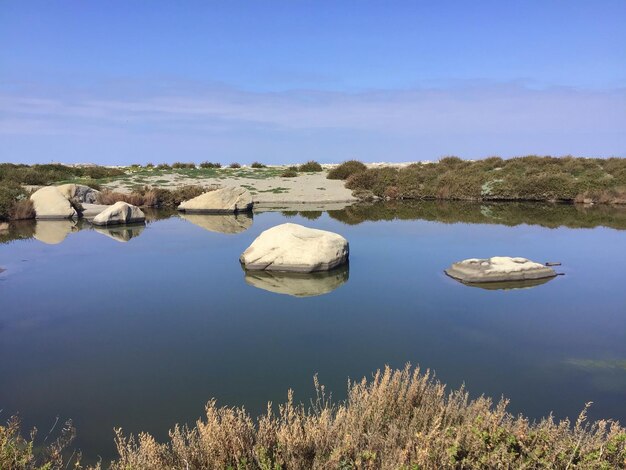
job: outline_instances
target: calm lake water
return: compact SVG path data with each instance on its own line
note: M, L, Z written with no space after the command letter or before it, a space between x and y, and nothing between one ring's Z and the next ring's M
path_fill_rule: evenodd
M97 455L113 458L113 427L121 427L128 432L148 431L163 439L175 422L195 422L212 396L222 405L243 405L254 414L264 411L267 401L282 402L291 386L297 399L306 402L313 392L312 379L316 372L337 399L344 398L347 378L361 378L388 364L400 368L407 362L435 370L438 378L453 388L465 383L472 394L511 398L510 410L538 418L552 412L559 417L576 417L586 402L593 401L590 417L626 419L626 210L547 205L385 204L325 212L265 212L242 218L199 216L187 220L165 213L153 213L147 226L98 231L68 222L22 223L0 233L0 332L0 420L19 411L25 427L38 426L42 438L58 418L72 418L79 434L75 443L90 461ZM350 267L322 277L246 276L238 261L239 254L265 229L287 221L336 232L350 240ZM443 269L462 258L518 255L540 261L560 261L562 275L538 286L524 289L492 290L466 286L443 275Z

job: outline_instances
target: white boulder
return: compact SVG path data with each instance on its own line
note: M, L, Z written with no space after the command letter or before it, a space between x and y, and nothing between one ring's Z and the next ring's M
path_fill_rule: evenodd
M208 192L182 203L178 207L178 211L208 213L229 213L244 212L252 210L253 202L251 194L246 188L240 187L227 187Z
M77 217L77 213L67 197L55 186L48 186L38 190L29 197L33 203L37 219L67 219Z
M533 280L553 277L557 275L553 269L542 264L519 257L494 257L486 259L467 259L453 264L444 272L448 275L463 282L472 283L513 281Z
M122 201L118 201L101 212L92 219L92 224L97 225L106 225L127 224L143 222L145 221L145 216L141 209Z
M335 233L326 231L308 228L297 224L286 223L269 229L261 233L240 257L240 261L247 270L260 270L294 272L310 272L330 270L347 262L349 254L349 244L345 238Z

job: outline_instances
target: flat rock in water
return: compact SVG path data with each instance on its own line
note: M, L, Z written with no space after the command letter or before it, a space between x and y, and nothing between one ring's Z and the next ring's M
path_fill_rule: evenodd
M297 224L287 223L271 228L261 233L240 257L240 261L247 270L260 270L294 272L304 272L327 271L346 263L349 255L349 246L347 241L344 237L332 232L308 228Z
M78 215L67 197L55 186L50 186L39 189L30 196L30 198L33 204L37 219L67 219L75 217Z
M446 274L456 279L466 283L480 283L513 281L532 280L548 278L556 276L556 272L551 268L539 263L531 261L525 258L517 257L494 257L486 259L468 259L455 263L444 271Z
M182 203L178 207L178 211L202 213L234 213L251 211L253 206L253 202L251 194L246 188L240 187L227 187L208 192Z
M118 202L110 206L92 219L92 224L97 225L106 225L127 224L145 222L145 216L141 209L135 206L119 200Z

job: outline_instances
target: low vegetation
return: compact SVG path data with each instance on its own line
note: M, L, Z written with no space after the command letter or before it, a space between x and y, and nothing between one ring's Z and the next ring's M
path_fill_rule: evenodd
M256 161L251 164L251 168L266 168L266 165L263 164L257 161Z
M204 162L200 163L200 168L211 168L218 169L222 167L221 163L217 162Z
M155 188L146 186L145 188L135 190L130 193L123 193L106 190L102 191L99 197L99 203L109 205L121 201L138 206L171 208L176 207L182 202L191 199L200 195L208 190L200 186L192 185L187 185L175 189Z
M297 177L298 175L298 171L291 168L288 168L281 173L281 177Z
M229 168L233 169L237 169L241 168L241 164L237 163L238 162L234 162L229 165Z
M359 161L355 160L350 160L340 164L334 168L330 170L327 176L328 179L345 180L355 173L365 172L367 169L366 165Z
M312 160L300 165L297 167L297 171L302 172L319 172L323 171L322 165L315 161Z
M353 173L346 179L346 186L362 197L369 195L387 199L447 199L483 201L550 201L614 203L626 203L626 159L616 158L600 159L565 157L560 158L529 156L504 160L497 157L474 161L467 161L454 157L443 158L437 163L416 163L403 168L390 167L372 168Z
M287 401L275 410L269 405L267 412L255 420L242 408L218 407L213 399L206 407L206 416L191 427L177 425L169 432L169 442L160 443L147 433L126 437L120 429L116 430L116 441L119 457L108 466L113 470L166 468L171 469L411 469L476 469L499 468L566 469L622 469L626 463L626 429L611 421L587 422L585 408L574 424L567 420L558 421L550 417L534 423L522 416L514 416L507 412L507 400L495 404L486 397L471 399L464 388L450 392L428 372L408 367L401 370L386 369L378 372L368 381L349 382L347 399L337 405L330 400L324 388L315 380L317 399L308 407L296 404L290 390ZM73 453L64 463L57 445L68 443L61 439L50 455L35 456L33 439L19 438L17 422L13 419L6 427L0 428L0 468L28 469L33 468L82 468Z

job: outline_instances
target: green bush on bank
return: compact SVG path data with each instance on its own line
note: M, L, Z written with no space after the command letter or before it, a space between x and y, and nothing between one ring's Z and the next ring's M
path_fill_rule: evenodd
M323 171L323 169L321 165L316 161L312 160L300 165L297 167L297 171L302 172L319 172Z
M328 179L336 179L345 180L352 175L367 170L367 167L362 162L355 160L350 160L345 162L344 162L334 168L330 170L327 176Z
M560 158L529 156L504 160L497 157L474 161L467 161L454 157L447 157L437 163L413 164L403 168L384 167L367 169L351 174L346 181L346 187L356 191L368 191L380 198L416 199L497 200L560 201L582 201L587 194L589 202L626 202L626 159L613 158L605 159L594 159L567 157Z
M315 379L316 398L309 407L295 403L291 390L287 402L254 420L243 408L218 407L213 399L207 405L205 419L198 420L193 427L176 425L169 433L169 441L161 444L148 434L128 437L116 429L116 443L119 457L107 467L113 470L165 468L172 469L320 469L324 468L361 469L489 469L494 468L525 469L622 469L626 461L626 429L611 421L586 422L586 406L574 424L568 420L556 421L551 417L536 422L507 412L507 400L495 404L485 396L472 400L464 389L449 391L429 373L407 367L401 370L384 369L369 379L348 383L348 397L344 402L333 403ZM10 421L6 427L0 427L0 468L23 469L40 468L59 469L72 464L73 468L84 468L75 460L63 463L59 449L50 454L36 455L33 439L20 438L16 421Z

